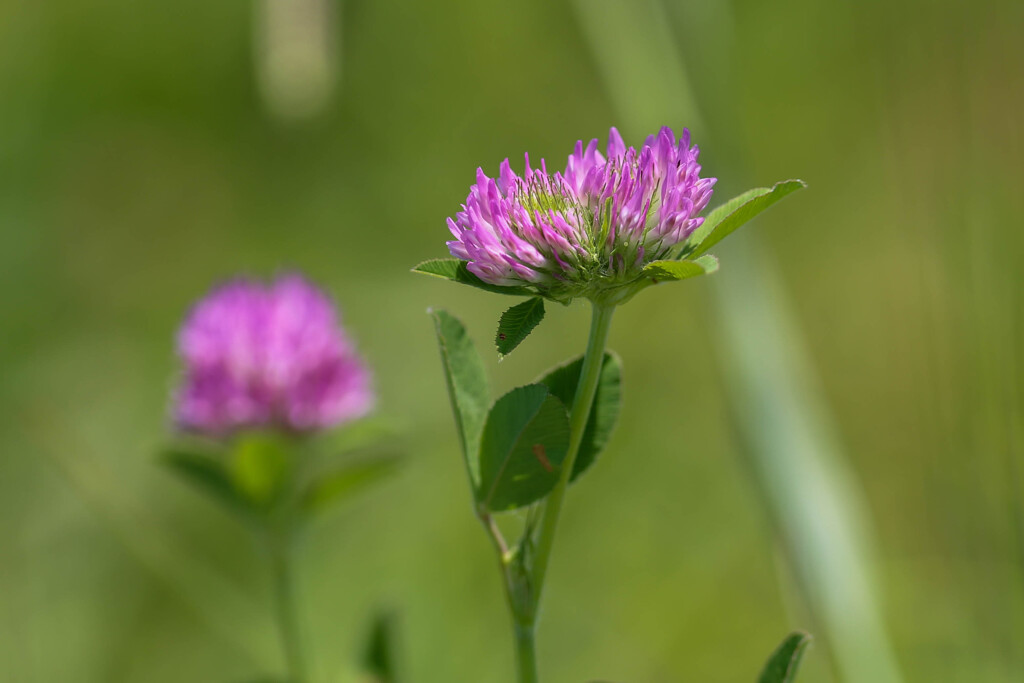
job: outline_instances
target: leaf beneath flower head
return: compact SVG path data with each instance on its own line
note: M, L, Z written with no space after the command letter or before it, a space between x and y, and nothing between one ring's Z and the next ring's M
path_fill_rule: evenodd
M801 660L807 647L811 641L811 637L807 633L793 632L783 642L773 653L766 664L759 678L757 683L790 683L794 680Z
M479 451L480 436L491 400L483 364L465 328L459 320L444 310L429 311L434 321L453 412L471 485L475 490L480 480Z
M196 447L189 444L175 444L164 451L161 455L162 462L184 481L198 489L243 518L249 518L254 512L252 505L235 487L230 475L224 464L224 454L211 453L208 449Z
M487 291L507 295L532 296L536 293L529 288L521 286L499 286L484 281L468 270L466 262L456 258L439 258L424 261L413 268L412 272L428 275L475 287Z
M341 429L331 430L316 437L314 442L316 451L325 455L327 460L378 447L381 443L393 440L400 431L392 418L375 415L371 415L347 424Z
M769 188L754 188L728 201L710 212L703 223L688 239L682 253L683 256L690 258L703 254L720 241L763 211L786 196L807 186L802 180L789 180L780 182Z
M350 498L380 480L394 473L400 460L397 456L390 455L361 460L345 464L319 476L310 484L302 494L301 502L304 510L309 513L319 512L338 502Z
M545 314L543 299L539 297L534 297L526 301L510 308L503 313L500 319L495 341L499 354L503 357L507 355L523 341L542 320Z
M235 489L243 495L256 507L270 507L281 497L293 473L294 459L294 444L278 434L257 432L241 434L237 436L231 450L231 474Z
M667 281L677 281L715 272L719 266L717 258L711 255L705 255L693 260L669 260L655 261L646 265L642 272L645 277L658 282Z
M524 507L546 496L558 482L560 467L567 451L569 442L569 422L566 407L541 384L531 384L512 390L497 401L490 411L481 437L480 456L480 482L476 492L477 503L483 510L497 512Z

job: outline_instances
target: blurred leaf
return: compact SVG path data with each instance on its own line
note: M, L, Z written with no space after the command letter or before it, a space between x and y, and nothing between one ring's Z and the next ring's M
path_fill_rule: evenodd
M279 497L290 477L292 465L292 456L290 445L280 436L266 433L240 435L232 448L231 466L234 483L237 490L255 504L262 506L270 504Z
M333 430L317 439L316 450L323 453L329 459L378 446L383 442L396 435L397 430L392 420L383 416L374 415L345 425L340 429Z
M607 444L619 416L621 400L621 360L615 352L605 351L599 382L574 467L572 480L578 478L594 461ZM559 399L566 406L572 406L578 384L583 361L582 355L548 371L538 382L546 386L551 394Z
M542 384L533 384L517 388L501 397L490 410L481 438L480 453L481 482L477 490L477 501L485 510L498 511L519 508L539 500L552 490L559 478L559 467L568 449L569 435L568 413L563 403Z
M303 492L301 502L302 508L308 513L317 513L362 491L371 485L395 472L400 461L399 456L385 456L347 464L317 477Z
M396 640L397 640L394 614L387 612L382 612L377 614L374 620L364 654L362 663L365 673L370 677L367 683L396 683L399 679L397 672Z
M480 436L486 418L490 397L486 376L482 362L462 323L444 310L430 311L434 321L454 416L471 485L475 491L480 482L479 449Z
M793 683L801 660L807 647L812 639L808 634L800 632L794 632L787 637L773 653L766 664L759 678L757 683Z
M515 286L500 286L487 283L468 270L466 262L459 259L450 258L429 259L422 262L412 269L412 272L424 274L479 288L490 292L509 295L522 295L531 296L536 293L527 287Z
M223 461L214 454L197 449L191 449L187 446L173 446L163 452L161 458L164 464L183 480L224 505L233 512L248 516L254 511L248 500L237 491L230 475Z
M807 186L802 180L789 180L780 182L769 188L757 188L749 190L711 211L703 223L689 238L683 251L684 256L699 256L760 213L786 196Z
M517 347L543 319L545 313L543 300L539 297L533 297L506 310L501 316L495 342L500 355L504 357Z

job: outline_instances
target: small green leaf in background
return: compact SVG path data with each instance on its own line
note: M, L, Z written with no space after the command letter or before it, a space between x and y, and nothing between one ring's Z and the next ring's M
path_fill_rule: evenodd
M604 357L597 390L574 466L572 480L578 478L596 459L607 443L616 424L620 410L622 390L621 385L621 360L614 352L606 351ZM584 357L580 356L547 372L538 382L547 386L548 390L566 406L572 406L576 391Z
M239 436L233 446L231 458L231 472L236 489L255 504L262 506L268 505L278 499L290 478L293 464L291 448L283 436L267 433L253 433Z
M801 660L807 647L812 640L810 635L802 632L794 632L787 637L773 653L766 664L759 678L757 683L793 683Z
M399 677L397 673L396 636L396 620L393 614L389 612L380 612L375 617L365 649L362 661L362 668L367 676L366 683L397 683Z
M224 461L225 455L210 452L206 449L196 448L186 444L172 446L163 452L161 458L165 465L183 480L227 507L230 511L246 516L253 512L251 505L235 488L233 481Z
M737 229L766 209L786 196L807 186L802 180L788 180L777 183L772 188L756 188L743 193L711 211L703 223L689 238L683 251L684 255L699 256Z
M480 454L480 484L477 490L477 502L484 509L490 511L510 510L528 505L544 497L553 489L559 478L559 469L568 448L569 436L568 413L563 403L540 384L532 384L513 390L498 400L489 413L481 439Z
M542 320L545 314L543 299L539 297L534 297L505 310L500 319L495 341L499 354L503 357L508 354L522 342Z
M394 439L401 432L396 425L390 418L377 415L372 415L344 425L344 428L331 430L317 437L314 444L316 452L332 460L341 456L378 447L383 443Z
M352 462L318 476L309 485L302 494L301 503L303 510L308 513L319 513L334 504L350 498L380 480L394 473L397 469L400 458L396 456L381 456L375 458Z
M480 480L479 453L479 442L490 401L490 396L483 364L465 328L459 320L443 310L428 311L433 317L454 416L471 485L476 490Z
M424 261L413 268L412 272L428 275L475 287L490 292L508 295L534 295L534 291L526 287L518 286L503 286L495 285L485 282L468 270L466 262L453 258L439 258Z

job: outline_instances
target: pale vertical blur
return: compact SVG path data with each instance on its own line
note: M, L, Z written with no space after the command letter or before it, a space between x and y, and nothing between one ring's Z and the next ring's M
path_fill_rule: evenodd
M340 25L335 5L342 0L255 0L255 55L260 91L267 108L274 116L286 121L308 119L320 114L330 103L337 89L340 69L339 48Z

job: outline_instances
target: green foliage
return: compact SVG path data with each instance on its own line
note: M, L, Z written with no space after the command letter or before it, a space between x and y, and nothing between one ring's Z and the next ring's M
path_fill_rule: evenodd
M459 320L443 310L430 311L434 321L453 412L457 426L466 466L473 488L477 489L480 479L478 460L480 435L486 419L490 396L483 364L465 328Z
M397 641L395 618L391 612L380 612L375 616L362 658L362 667L369 680L365 683L397 683L399 677L397 670L396 639Z
M795 632L788 636L772 654L766 664L759 678L757 683L792 683L795 679L796 674L805 651L812 639L807 633Z
M301 495L301 508L308 513L319 513L332 505L350 498L382 479L393 474L397 469L401 458L392 455L359 460L342 465L315 478L304 490Z
M163 462L182 479L248 520L266 510L280 498L292 477L293 457L290 444L282 437L266 433L243 434L230 443L196 443L185 441L173 445L163 452Z
M651 280L653 284L665 281L677 281L715 272L718 268L718 261L714 256L706 255L693 260L664 260L654 261L646 265L643 270L643 275Z
M502 511L526 506L544 497L554 488L559 478L559 469L567 451L569 442L569 423L567 409L543 384L532 384L514 389L499 399L489 412L482 435L480 449L480 483L476 490L477 503L485 511Z
M439 258L424 261L413 268L412 272L428 275L467 285L491 292L509 295L531 296L536 293L529 288L520 286L500 286L487 283L468 270L466 262L459 259L449 258Z
M545 312L543 300L539 297L533 297L506 310L501 316L495 339L495 343L499 353L503 357L508 354L520 344L544 318Z
M578 478L596 459L608 442L619 417L622 392L621 381L621 360L615 352L605 351L599 382L574 466L572 480ZM551 394L559 399L566 406L572 406L578 384L583 362L583 355L553 368L537 381L547 387Z
M257 506L269 506L279 499L292 476L293 460L293 447L284 437L270 433L240 434L231 448L230 464L233 481L237 490L247 499Z
M328 432L317 437L314 445L316 450L323 453L329 457L334 457L361 452L379 447L381 443L387 442L396 436L396 427L391 419L377 415L372 415L347 424L342 428Z
M710 212L701 226L691 235L683 249L683 256L695 257L705 253L713 246L766 209L786 196L807 186L802 180L788 180L777 183L772 188L758 188L752 189L728 201Z
M254 512L251 502L237 490L229 472L225 466L223 455L213 452L209 449L186 443L173 445L162 453L161 460L169 469L187 483L226 507L232 512L246 518Z
M350 438L343 437L344 429L339 434L326 436L331 453L326 459L316 452L316 442L298 441L284 435L265 432L243 434L226 443L183 442L174 444L162 453L162 461L179 477L219 502L248 522L263 524L269 515L277 515L284 507L301 515L319 514L333 504L344 501L394 472L401 459L394 453L371 455L364 453L381 440L380 423L355 424L357 433ZM336 451L343 445L348 453L339 458Z

